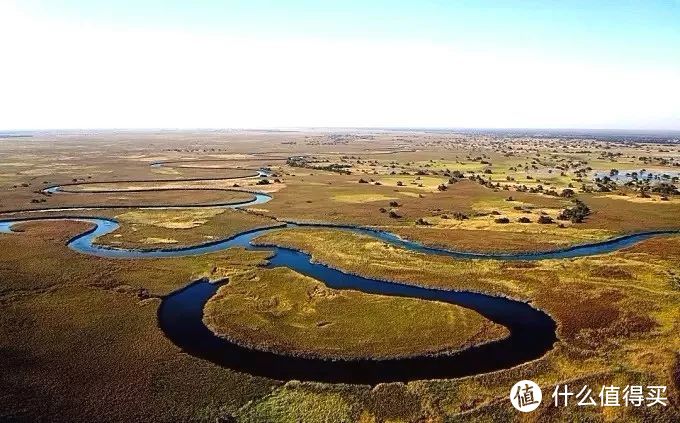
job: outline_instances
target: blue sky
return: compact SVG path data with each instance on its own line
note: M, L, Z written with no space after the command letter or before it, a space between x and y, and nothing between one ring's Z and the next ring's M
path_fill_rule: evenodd
M22 25L3 26L15 45L0 41L0 53L5 57L28 51L26 66L40 66L39 57L54 56L51 65L69 69L63 75L76 99L63 105L63 114L49 117L47 107L31 117L21 107L0 118L0 127L42 126L312 126L323 125L391 126L614 127L680 129L680 104L676 99L680 83L680 1L318 1L83 1L25 1L11 3L5 14ZM129 72L123 64L141 63L162 73L174 72L172 88L180 101L194 106L155 104L152 96L165 96L155 82ZM113 79L145 106L132 113L119 91L92 93L92 86L80 86L78 74L96 70L105 79ZM208 75L185 64L173 71L166 56L174 51L212 67ZM0 69L0 84L12 84L14 95L32 92L29 79L16 72L3 75ZM35 95L46 99L53 109L58 103L53 97L67 92L44 84ZM109 115L104 119L88 110L77 120L77 96ZM90 54L93 62L83 69L54 55L55 48L66 58ZM204 79L202 87L214 87L216 95L198 96L188 88L199 78ZM256 98L273 106L258 108L243 86L252 86ZM140 112L161 107L166 112L149 113L147 124ZM277 72L281 69L296 90L292 92ZM222 106L227 113L222 117L213 108ZM398 111L391 103L397 100L404 104ZM391 95L392 90L403 90L401 98ZM257 88L267 79L267 92ZM341 79L343 91L332 88ZM381 77L390 74L389 85ZM107 62L115 56L115 67ZM219 52L221 59L208 56ZM540 105L530 99L542 98ZM319 80L318 72L328 76Z

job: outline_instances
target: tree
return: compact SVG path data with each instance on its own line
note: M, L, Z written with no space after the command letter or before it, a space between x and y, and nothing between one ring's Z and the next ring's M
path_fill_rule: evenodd
M540 224L550 224L554 222L552 218L550 216L544 215L539 216L539 217L537 222Z
M580 223L589 215L591 211L589 207L584 203L578 199L574 199L573 201L575 205L570 208L566 208L556 217L560 220L569 220L573 223Z

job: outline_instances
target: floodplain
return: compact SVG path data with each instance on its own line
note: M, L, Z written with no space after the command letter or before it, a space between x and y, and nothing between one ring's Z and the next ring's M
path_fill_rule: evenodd
M678 421L680 417L680 236L669 232L680 230L680 144L663 140L433 131L347 130L325 131L183 131L35 133L23 138L0 138L0 221L19 221L0 234L0 392L0 420L97 421L364 421L527 421L508 401L509 388L518 380L530 379L540 384L547 399L531 417L535 421ZM322 382L306 378L281 380L230 369L182 350L159 328L158 309L165 299L200 278L220 285L204 307L203 322L215 335L245 348L286 356L333 360L381 360L446 355L509 338L509 329L470 308L444 302L334 288L285 266L267 267L275 258L268 245L305 252L314 263L366 278L434 289L469 292L510 299L542 311L555 322L555 341L543 355L512 366L459 378L416 379L375 384ZM665 385L667 407L554 408L549 397L555 386L567 383L575 385ZM117 229L93 240L97 245L126 250L173 249L188 251L194 245L215 243L249 232L270 228L252 237L253 248L238 245L205 254L158 258L124 259L84 254L69 247L69 242L93 226L66 217L106 218L118 222ZM541 253L648 231L668 231L614 251L561 259L541 259ZM536 254L536 259L484 259L435 254L375 236L373 230L428 248L465 253Z

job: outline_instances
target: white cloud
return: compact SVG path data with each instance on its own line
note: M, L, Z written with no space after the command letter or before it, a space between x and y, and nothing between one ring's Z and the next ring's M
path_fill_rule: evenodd
M615 127L680 128L680 69L569 62L505 51L470 51L456 46L353 41L339 42L306 39L264 40L230 38L219 34L169 32L97 27L37 19L5 4L0 10L0 128L119 127L410 126L525 127Z

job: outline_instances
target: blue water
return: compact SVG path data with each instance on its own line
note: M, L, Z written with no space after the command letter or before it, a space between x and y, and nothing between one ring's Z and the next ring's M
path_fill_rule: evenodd
M532 260L572 258L612 252L651 237L679 233L671 230L641 232L594 243L579 245L550 251L504 254L471 253L428 247L385 231L341 225L281 223L281 227L255 229L221 240L181 248L127 249L96 245L95 238L115 231L119 226L115 220L97 217L36 217L0 221L0 232L10 233L13 225L22 222L40 220L75 220L93 224L91 229L72 238L68 243L69 248L84 254L119 259L135 259L190 256L214 252L237 246L252 250L264 250L272 252L267 268L285 267L314 278L335 289L351 289L366 293L444 302L468 308L509 329L510 334L507 338L472 347L454 353L385 360L362 359L350 360L332 360L310 357L296 357L245 348L217 336L202 323L204 304L216 293L218 285L205 281L197 281L165 297L158 311L159 326L166 336L188 354L211 361L222 366L256 375L282 380L288 379L370 384L382 382L461 377L512 367L540 357L550 350L556 341L556 324L550 316L524 302L479 293L420 287L417 280L410 284L386 281L348 274L313 261L308 254L288 248L253 246L253 239L271 231L297 227L335 228L370 236L395 246L421 253L451 256L457 259L498 260ZM254 199L237 204L227 204L222 207L239 208L267 203L272 197L263 193L253 193ZM60 187L51 187L52 193L61 193Z

